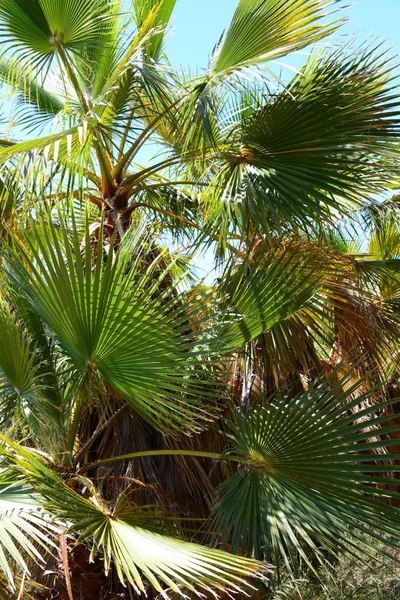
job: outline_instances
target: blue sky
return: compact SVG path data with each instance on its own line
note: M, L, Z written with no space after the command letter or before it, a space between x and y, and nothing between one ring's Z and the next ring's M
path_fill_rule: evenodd
M206 67L209 55L223 30L229 23L237 4L239 0L177 0L167 46L168 54L174 65L190 66L193 70ZM400 53L400 0L355 0L354 5L342 12L351 20L343 30L344 34L359 35L360 40L367 40L376 36L388 42L388 46L396 53Z

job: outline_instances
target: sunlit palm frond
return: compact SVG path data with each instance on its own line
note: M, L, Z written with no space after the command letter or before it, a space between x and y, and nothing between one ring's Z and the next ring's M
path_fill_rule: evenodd
M145 592L145 587L142 576L160 593L164 584L170 589L183 595L186 588L192 591L199 589L211 591L239 590L247 585L246 580L250 577L260 575L266 568L262 563L159 534L139 509L132 508L130 515L106 505L89 481L82 480L82 484L89 484L90 498L84 498L62 480L31 452L2 436L3 445L12 450L12 454L7 449L9 459L40 492L44 500L44 504L54 517L65 523L68 532L77 535L79 540L92 546L92 555L103 551L105 571L114 567L121 581L130 583L138 594Z
M293 261L299 255L313 257L309 266L313 276L308 282L317 281L317 284L302 304L257 336L252 344L244 346L238 356L236 371L246 378L247 367L246 356L251 356L250 364L251 394L247 401L265 401L273 390L293 386L297 391L327 365L335 366L339 360L353 366L360 376L370 377L369 385L374 386L377 381L385 379L385 367L397 345L400 323L396 308L383 300L382 290L388 291L398 289L396 276L400 261L364 261L343 253L331 247L303 241L286 246L286 253L292 253Z
M27 333L12 314L6 304L2 303L0 307L0 338L2 342L0 349L0 419L4 427L10 427L12 423L18 421L18 414L22 413L24 421L29 422L33 430L39 433L43 423L44 416L57 410L46 397L46 377L38 361L35 348ZM37 418L40 410L41 416Z
M259 255L243 257L241 261L236 259L225 269L219 292L225 300L226 305L240 319L226 329L232 337L232 344L237 347L254 339L297 311L318 291L320 280L317 268L321 267L320 254L317 248L310 246L307 251L296 244L286 248L272 247L259 251Z
M266 0L261 2L257 0L240 0L230 25L222 42L216 50L212 66L212 74L218 77L227 75L231 71L270 60L276 59L312 44L333 32L339 26L340 21L323 22L320 18L327 14L326 10L336 4L331 0Z
M111 4L105 0L67 0L63 2L52 2L48 0L4 0L0 9L1 22L0 27L4 46L24 59L28 60L38 68L50 63L55 54L57 46L61 44L65 48L73 52L82 53L89 43L95 41L100 46L105 30L105 21L111 27L116 16Z
M29 573L28 562L32 561L44 564L42 555L51 550L53 545L53 538L56 527L50 524L49 516L45 512L39 495L35 493L33 489L23 484L18 483L18 479L15 472L3 470L0 474L0 569L7 578L11 589L15 590L15 565L24 573Z
M46 223L43 218L24 238L24 250L19 241L9 263L9 271L22 288L31 305L51 329L75 373L74 378L84 386L94 377L101 376L133 406L138 413L158 427L168 426L196 428L211 417L213 400L206 411L201 400L214 395L212 381L206 381L203 375L204 365L210 360L210 344L216 341L217 330L199 335L196 324L201 324L196 300L188 304L186 295L180 296L167 284L162 284L166 273L156 271L161 256L151 258L152 243L143 238L140 228L126 236L119 250L114 254L114 241L103 220L93 242L88 224L84 241L80 238L76 229L69 232L61 220L58 226ZM102 252L103 242L106 246L108 254L103 260ZM86 249L80 249L83 241Z
M0 62L0 80L11 89L10 95L16 96L19 100L19 104L16 116L19 126L26 127L39 128L49 124L58 116L62 116L62 112L66 108L67 100L71 102L71 97L67 99L64 87L63 82L53 74L49 75L45 82L40 82L38 77L27 68L17 64L15 66L11 60L4 58Z
M166 28L170 19L176 3L176 0L133 0L133 7L135 15L135 19L139 30L143 25L150 12L153 10L155 11L155 17L153 27L157 29L163 29L154 35L146 46L146 51L149 57L156 61L159 58L163 43Z
M18 143L14 142L0 150L0 163L3 163L15 155L20 154L24 155L31 151L35 151L46 150L46 156L50 151L56 152L58 157L59 150L62 143L65 147L67 152L69 153L72 145L73 135L78 136L78 127L73 127L65 131L44 136L37 139L29 140Z
M399 127L398 110L393 105L392 75L385 56L379 47L367 47L360 50L355 57L340 50L332 53L322 51L310 59L303 71L293 79L288 88L271 97L268 102L244 119L239 147L234 152L232 147L225 155L226 165L223 172L225 184L222 194L223 203L229 203L247 216L248 227L254 227L253 223L258 223L268 232L275 221L275 227L288 221L307 228L313 220L317 222L360 205L361 200L371 196L394 180L395 175L389 158L395 150L395 142Z

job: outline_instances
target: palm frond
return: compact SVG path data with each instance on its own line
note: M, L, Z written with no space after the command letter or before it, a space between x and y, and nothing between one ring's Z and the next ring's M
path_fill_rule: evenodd
M9 459L40 492L44 499L44 506L58 519L66 523L68 532L79 536L77 541L88 543L92 539L92 555L103 551L105 571L114 568L122 582L129 582L138 594L146 591L142 576L159 592L163 593L162 584L184 596L184 589L194 591L200 589L211 592L213 588L219 591L232 590L237 591L248 585L246 581L249 577L260 576L267 567L256 561L239 557L220 551L165 536L155 532L140 510L131 509L129 514L119 513L117 508L108 507L88 480L89 489L92 497L84 498L62 480L31 452L2 436L3 444L13 451L5 450Z
M384 189L395 177L390 157L395 151L395 143L399 127L399 112L394 102L395 93L391 86L392 75L385 55L379 47L364 47L354 56L337 50L332 53L321 52L311 58L302 72L293 79L287 90L279 93L243 121L240 144L236 152L231 149L224 157L226 165L223 175L225 182L221 197L224 203L245 214L248 221L260 223L265 231L270 231L272 226L279 227L280 223L291 222L301 227L308 227L312 221L332 220L332 215L360 206L361 201Z
M12 95L20 99L19 105L16 117L20 125L33 124L35 128L47 124L64 110L67 100L63 83L53 73L47 77L45 82L41 82L38 77L27 68L23 68L19 65L14 65L13 61L3 58L0 62L0 80L12 89Z
M321 19L327 14L326 10L337 4L331 0L253 0L240 0L228 30L221 44L216 49L211 71L214 76L225 76L234 70L264 62L284 56L312 44L335 31L340 24L340 20L324 23Z
M231 444L230 451L244 459L246 465L220 486L220 499L214 511L213 528L221 533L223 544L231 543L234 550L240 549L244 554L252 552L278 564L282 557L290 570L295 570L296 558L301 556L311 566L309 551L322 558L322 550L347 552L356 556L366 555L383 540L394 548L399 548L399 509L382 502L386 498L399 498L399 493L389 490L390 479L385 474L399 470L391 461L390 447L398 442L385 437L394 430L389 409L393 401L385 401L372 405L369 401L369 394L354 394L363 383L359 381L346 386L350 377L347 373L338 383L334 374L330 379L318 381L302 394L293 398L275 399L266 407L252 409L246 414L239 414L228 435ZM376 460L372 453L381 447L390 451Z
M42 555L51 550L53 543L52 539L56 530L55 526L51 525L48 515L46 515L39 497L32 488L19 483L15 473L3 469L0 476L0 569L7 578L11 589L15 590L15 564L22 572L29 573L28 559L44 564Z
M114 253L114 240L107 230L107 224L103 221L97 233L97 242L93 244L88 222L84 241L74 227L70 233L61 219L58 227L42 219L24 238L24 246L18 241L9 263L9 272L21 286L32 307L47 324L65 354L74 373L70 375L84 387L93 378L102 377L146 419L158 427L170 426L196 428L211 417L215 394L212 389L216 382L206 381L203 375L204 363L212 362L210 345L216 342L217 331L207 330L200 336L198 331L202 318L195 300L191 304L163 282L168 271L157 274L157 266L162 256L151 258L152 243L143 238L141 227L127 234L118 252ZM103 260L102 252L103 242L106 246L108 254Z
M16 143L18 142L12 142L7 146L0 150L0 163L3 163L15 155L21 154L24 156L31 151L42 151L44 150L47 157L50 151L58 157L60 147L64 147L66 153L70 154L72 146L73 137L77 138L79 129L77 127L73 127L61 132L48 135L39 138Z
M146 51L149 57L157 61L161 52L166 28L170 19L176 3L176 0L132 0L135 17L138 29L140 29L143 25L151 11L155 11L155 18L153 26L156 29L164 29L154 35L146 46Z
M38 69L51 62L59 44L73 52L82 53L89 43L95 41L100 47L105 28L105 21L112 28L115 12L112 8L112 4L104 0L67 0L63 2L51 2L47 0L5 0L0 7L0 30L5 48L10 50L24 60L28 61Z
M317 292L320 283L316 269L320 263L318 250L310 246L307 251L302 251L298 245L289 246L285 249L273 247L263 251L258 248L253 256L243 256L241 264L236 258L225 270L219 292L225 300L226 305L236 316L234 323L223 330L234 347L238 347L269 330L277 323L283 321L302 307ZM258 246L262 246L261 240Z
M28 423L32 431L40 436L49 424L44 422L49 418L54 419L56 423L59 419L58 406L54 403L55 397L55 390L47 392L47 387L49 382L46 364L40 364L40 357L27 331L12 313L6 303L1 303L0 308L0 336L2 340L0 351L0 420L3 427L9 428L18 424L18 417L22 418L22 423Z

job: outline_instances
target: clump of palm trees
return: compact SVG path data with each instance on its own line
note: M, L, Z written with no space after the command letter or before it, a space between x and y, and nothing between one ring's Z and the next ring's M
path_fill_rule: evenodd
M211 55L208 71L198 76L174 69L165 54L164 37L176 0L2 0L0 7L0 76L11 117L0 143L1 292L0 299L0 593L3 598L76 599L190 595L272 594L283 569L294 576L300 563L316 573L319 564L345 553L361 559L399 546L399 416L398 385L400 228L397 196L378 203L379 194L398 185L399 99L390 62L379 45L332 48L323 41L341 26L340 2L325 0L240 0L232 21ZM320 41L300 71L284 82L274 74L280 58ZM193 269L198 252L214 252L216 278L201 280Z

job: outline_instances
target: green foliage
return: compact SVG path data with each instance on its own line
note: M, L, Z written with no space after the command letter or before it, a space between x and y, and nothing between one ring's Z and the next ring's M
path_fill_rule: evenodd
M105 31L112 26L112 4L104 0L66 0L65 2L49 0L5 0L0 8L1 24L1 30L4 44L14 52L18 52L25 58L37 61L35 67L43 66L55 53L57 44L61 43L65 48L78 53L83 51L89 43L95 41L99 48Z
M296 75L277 80L270 63L334 34L341 21L334 0L240 0L230 26L216 45L207 74L178 73L167 61L165 37L176 0L2 0L0 7L0 83L17 103L0 145L0 437L0 596L8 600L98 597L232 595L268 581L299 577L299 564L326 581L321 565L344 554L357 561L393 554L399 546L398 454L399 450L398 347L400 336L399 239L398 198L377 202L373 195L398 185L399 97L388 58L379 45L319 47ZM207 248L216 254L215 279L207 285L196 277L192 259ZM142 166L141 161L155 146L154 156ZM10 137L15 124L21 141ZM312 584L305 594L322 593Z
M275 324L280 323L292 314L296 313L317 290L319 282L315 276L316 254L313 249L300 255L297 248L289 248L273 251L265 256L263 254L252 260L245 260L240 264L233 263L224 272L224 277L220 287L220 292L226 303L236 317L233 323L222 329L223 333L235 349L256 338L262 333L270 330Z
M342 48L331 53L323 51L311 57L301 73L293 78L287 89L283 90L243 120L239 147L227 156L229 167L225 173L224 199L236 204L239 198L250 219L256 219L267 233L271 225L265 216L270 214L277 227L283 221L293 221L299 225L313 219L329 218L331 209L344 211L359 204L366 195L377 191L376 171L370 169L370 159L377 168L382 168L382 185L386 174L388 183L395 173L389 173L387 159L395 150L394 142L398 134L398 107L393 102L396 93L387 85L393 77L385 56L381 55L379 47L364 47L355 52L345 53Z
M236 69L278 58L309 45L332 33L338 27L339 23L321 23L321 17L325 15L324 10L333 6L332 0L307 0L303 1L295 0L268 0L261 2L257 0L240 0L231 24L221 45L217 50L212 71L213 75L220 75Z
M244 467L222 483L219 489L220 499L214 511L213 529L221 533L223 545L230 541L234 549L260 556L279 565L279 555L283 556L286 566L290 571L295 563L295 552L312 568L306 548L310 547L322 563L324 559L321 550L344 551L358 556L361 552L368 554L372 544L365 539L365 533L380 541L385 538L398 548L400 510L382 502L382 498L400 498L399 493L384 488L390 481L386 474L398 471L398 467L389 463L398 455L385 454L383 465L370 464L372 453L397 444L397 440L391 441L376 439L376 428L383 437L398 429L388 424L392 417L386 412L393 402L387 401L370 407L368 393L361 395L357 392L360 382L343 392L339 391L346 387L347 377L342 381L319 382L297 397L274 400L264 408L255 408L244 414L240 414L230 426L231 452L243 458ZM365 407L354 414L354 409L360 405Z
M153 27L156 29L161 29L161 31L153 35L146 46L146 51L151 59L158 59L161 51L166 28L175 6L177 0L133 0L133 6L135 14L135 19L138 29L142 28L146 21L154 10L154 18Z
M109 383L138 413L158 428L186 426L193 430L203 426L212 414L213 392L206 390L213 384L203 377L203 362L210 358L209 347L218 331L204 330L202 342L195 329L203 324L196 300L190 305L185 298L175 294L174 286L163 283L169 272L159 269L162 253L155 260L151 258L152 242L144 236L141 228L131 230L114 255L114 238L107 241L107 256L103 263L95 253L105 242L104 221L100 223L97 244L93 247L87 221L83 253L80 247L81 240L77 228L66 229L61 218L58 227L42 218L39 226L27 231L22 248L17 242L9 266L10 273L36 312L51 330L73 372L76 391L95 384L99 376ZM212 397L208 409L202 408L202 398Z
M50 524L49 517L44 514L43 507L40 497L29 487L19 484L11 472L3 469L0 474L0 568L15 591L15 585L14 581L15 575L10 558L23 572L28 570L28 558L38 561L43 562L43 553L50 550L53 544L52 537L57 529Z
M3 445L10 447L16 454L7 454L10 460L36 488L42 497L36 496L38 502L45 506L52 514L66 524L67 532L78 533L78 542L93 539L92 555L103 550L105 570L109 571L112 561L122 582L128 581L137 593L145 592L145 588L140 573L142 573L158 592L162 592L161 582L177 593L182 593L178 585L193 591L197 588L208 590L213 587L222 591L230 587L237 590L246 585L244 577L253 575L260 571L261 565L252 560L232 556L220 551L206 548L160 535L154 531L151 520L139 509L121 507L110 510L95 492L90 499L82 497L56 475L34 454L2 436ZM11 510L10 504L14 499L11 488L11 494L5 494L4 502L7 510ZM40 539L36 531L29 524L29 514L24 516L28 521L26 531ZM0 563L4 569L5 561L0 552ZM15 518L17 524L23 523L22 519ZM23 495L21 502L30 502ZM27 550L33 552L33 546L29 545ZM9 551L14 552L12 547L6 546ZM13 556L19 560L19 554ZM3 538L7 535L3 531Z

